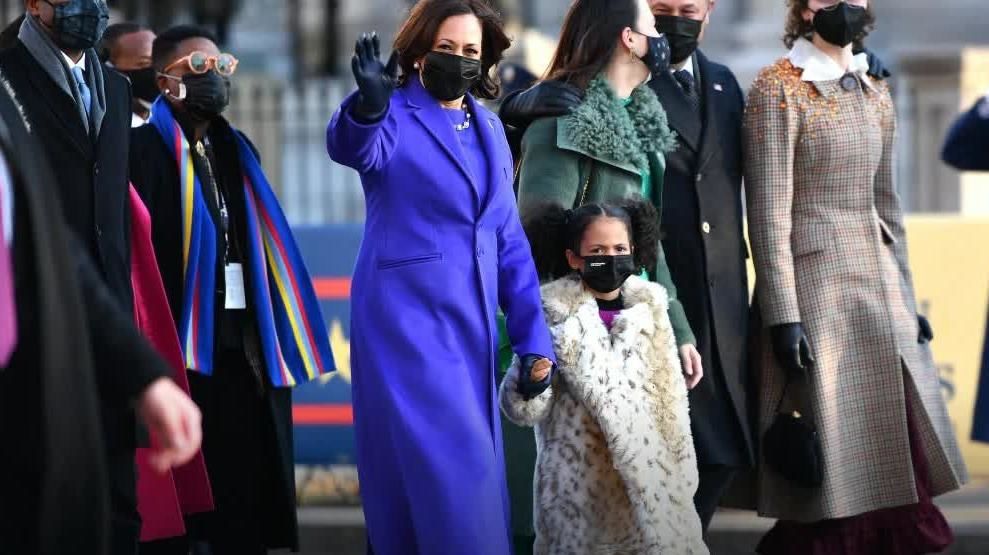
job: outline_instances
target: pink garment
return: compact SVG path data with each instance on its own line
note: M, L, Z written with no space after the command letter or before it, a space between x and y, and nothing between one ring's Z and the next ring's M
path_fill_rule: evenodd
M9 202L13 195L0 193L0 368L7 365L16 345L17 337L16 312L14 290L14 278L11 260L11 253L3 233L4 225L3 202ZM12 184L4 181L0 186L5 192L12 193ZM4 168L0 173L0 179L4 179L8 172ZM1 157L0 164L6 164Z
M149 464L152 448L139 448L137 452L138 480L137 487L138 507L143 523L140 540L144 542L186 535L183 515L212 511L215 506L202 452L198 453L188 464L159 475ZM151 222L149 213L132 186L129 193L132 218L132 239L131 279L134 292L134 306L137 326L174 370L173 380L188 394L189 388L179 341L151 242Z

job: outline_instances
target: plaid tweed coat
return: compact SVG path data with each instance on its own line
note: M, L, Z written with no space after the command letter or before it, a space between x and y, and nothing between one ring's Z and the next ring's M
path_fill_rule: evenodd
M802 521L847 517L886 507L917 502L904 405L911 404L927 457L935 496L960 487L967 477L940 391L939 380L928 345L918 345L918 325L902 215L893 179L894 109L886 84L857 79L847 91L840 80L813 82L801 80L802 71L784 58L762 72L751 89L745 121L747 211L757 277L758 328L759 430L763 435L773 421L786 379L774 356L766 329L777 324L803 322L817 362L806 382L790 388L786 403L802 399L801 410L811 416L821 435L824 459L824 486L813 490L798 488L760 463L757 484L759 513L765 516Z

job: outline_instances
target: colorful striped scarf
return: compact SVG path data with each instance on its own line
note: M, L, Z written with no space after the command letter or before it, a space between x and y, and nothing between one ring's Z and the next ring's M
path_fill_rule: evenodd
M239 132L234 131L243 176L246 211L247 245L245 256L245 285L251 288L247 293L257 318L263 356L272 384L278 387L291 387L335 370L328 334L311 280L293 236L275 195L251 147ZM200 182L195 173L190 146L167 101L162 96L154 103L150 124L156 128L174 155L178 166L181 187L184 290L182 311L178 329L187 368L210 376L213 370L214 300L217 249L214 223L209 213Z

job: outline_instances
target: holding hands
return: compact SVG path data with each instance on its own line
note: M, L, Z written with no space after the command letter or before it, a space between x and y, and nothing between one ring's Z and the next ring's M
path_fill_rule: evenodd
M387 109L398 79L398 51L393 51L387 63L383 64L380 59L380 40L376 33L369 34L364 33L357 41L355 45L355 53L352 59L352 68L359 91L359 98L353 109L355 114L361 119L367 121L374 121L381 118Z
M534 398L549 388L553 365L552 361L547 358L535 355L526 355L521 358L519 372L518 392L527 400Z

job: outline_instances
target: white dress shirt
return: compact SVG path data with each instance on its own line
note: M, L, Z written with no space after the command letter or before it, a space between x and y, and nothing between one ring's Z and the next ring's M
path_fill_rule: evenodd
M62 51L60 52L63 58L68 65L70 72L73 68L77 67L81 68L84 74L85 74L87 70L86 63L86 54L84 51L78 62L74 62L71 58Z
M683 63L683 67L678 70L673 66L670 67L671 74L674 74L681 70L685 70L693 77L695 77L694 72L694 56L692 53Z

